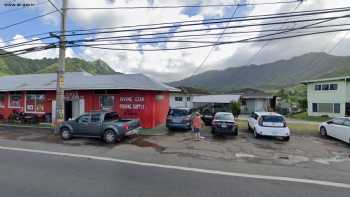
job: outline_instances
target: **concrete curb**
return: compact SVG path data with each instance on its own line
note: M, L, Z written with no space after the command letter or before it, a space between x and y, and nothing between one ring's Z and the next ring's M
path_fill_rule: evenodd
M53 128L45 126L41 126L27 125L21 125L9 124L5 124L1 123L0 126L1 127L10 127L23 128L27 128L42 129L53 129Z

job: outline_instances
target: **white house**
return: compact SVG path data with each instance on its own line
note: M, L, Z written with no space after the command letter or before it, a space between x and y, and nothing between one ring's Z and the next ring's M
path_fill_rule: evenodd
M350 116L350 76L340 77L328 78L312 80L304 81L303 84L307 85L308 112L309 116L319 116L326 115L331 117L344 116Z
M176 88L182 91L172 93L169 98L170 107L173 108L192 108L193 106L193 99L194 97L199 95L208 94L208 93L202 90L194 88L188 87L178 87Z

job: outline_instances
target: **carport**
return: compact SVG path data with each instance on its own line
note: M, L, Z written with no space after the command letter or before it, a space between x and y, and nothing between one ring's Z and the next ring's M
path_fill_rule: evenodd
M233 95L227 94L225 95L211 95L195 96L193 99L193 104L194 108L199 109L205 114L208 113L208 114L212 113L216 111L222 111L227 112L231 111L230 106L232 102L238 102L240 99L241 95Z

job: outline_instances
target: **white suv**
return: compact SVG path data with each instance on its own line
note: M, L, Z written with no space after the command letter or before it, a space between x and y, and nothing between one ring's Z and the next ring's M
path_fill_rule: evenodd
M254 132L254 135L257 139L261 136L271 136L280 137L284 139L282 140L289 141L290 137L290 131L286 124L286 122L283 116L274 112L254 112L248 120L248 128L249 130Z

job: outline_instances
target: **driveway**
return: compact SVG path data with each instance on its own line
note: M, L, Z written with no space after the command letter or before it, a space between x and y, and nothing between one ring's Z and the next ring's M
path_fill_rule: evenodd
M160 156L165 155L172 155L181 158L192 158L208 160L239 161L252 163L284 165L305 165L309 163L323 165L329 165L346 161L350 161L350 145L331 138L323 138L313 135L297 135L292 133L290 141L286 142L273 138L269 138L255 139L253 135L245 129L241 129L237 137L216 137L212 136L208 127L204 129L201 134L204 138L200 141L193 141L192 136L190 132L172 132L162 136L139 136L131 138L127 138L124 142L114 145L105 145L101 140L97 139L75 138L68 141L63 141L57 136L53 135L51 130L44 129L0 127L0 139L13 140L27 142L35 142L53 144L59 144L67 147L72 146L80 147L89 146L90 147L99 146L110 150L117 149L125 151L136 151L140 154L152 151Z
M286 142L273 138L269 138L255 139L252 133L242 129L237 137L215 137L210 134L209 128L205 128L201 135L205 138L198 142L193 141L191 133L173 132L166 136L155 136L142 139L156 146L156 150L163 154L174 154L181 157L194 157L202 159L213 160L240 161L255 163L286 165L301 165L309 163L324 165L329 165L332 163L337 163L346 161L350 161L350 146L347 144L332 138L322 138L318 136L310 135L292 135L290 141ZM139 142L143 140L137 139Z

